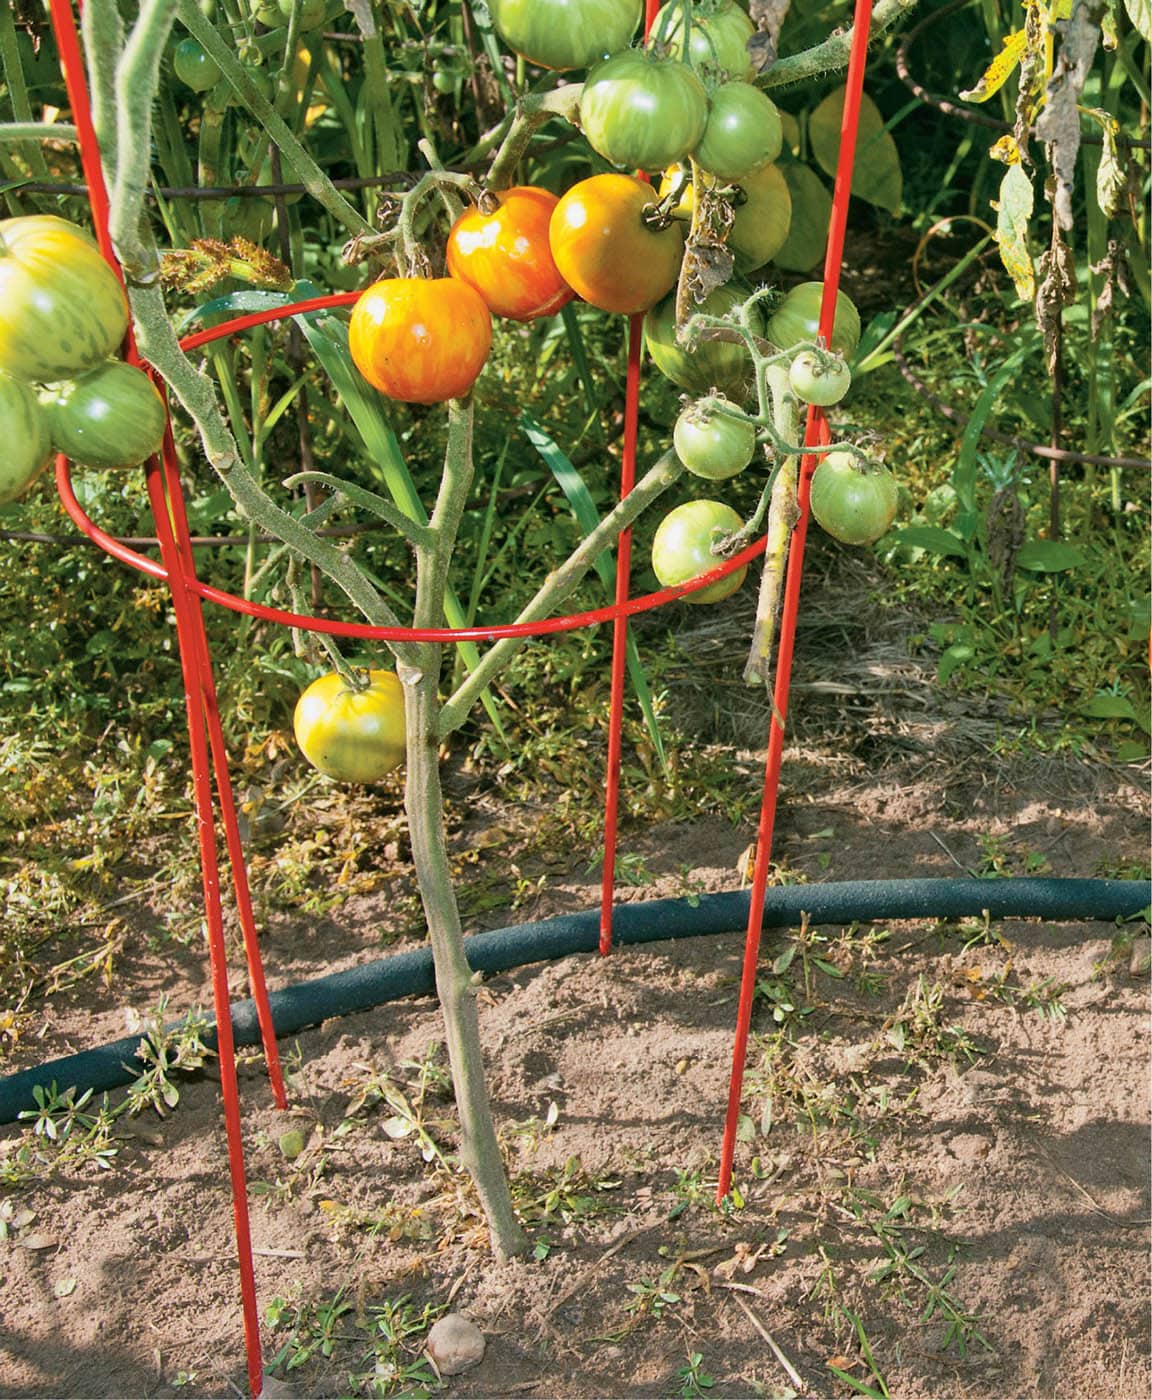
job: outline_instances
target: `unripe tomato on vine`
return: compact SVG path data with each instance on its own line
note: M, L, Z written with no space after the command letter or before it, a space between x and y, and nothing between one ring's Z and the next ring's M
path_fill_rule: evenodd
M673 441L676 454L686 470L699 477L711 480L726 480L742 472L751 463L756 447L756 427L749 419L711 410L702 403L691 403L680 413L674 426Z
M560 198L550 222L549 239L554 262L566 282L589 304L611 313L636 314L648 310L675 285L680 271L684 235L677 222L658 229L646 222L645 213L656 203L652 187L630 175L610 173L590 177L576 184Z
M851 371L841 355L819 355L811 351L801 351L789 366L789 383L794 393L801 402L822 407L832 406L840 402L847 393L852 381Z
M575 295L556 268L549 242L549 223L559 198L549 191L533 186L517 186L488 197L499 203L495 209L471 208L459 217L448 235L446 257L449 274L476 289L493 315L526 322L557 312Z
M737 512L725 503L712 500L694 500L674 508L661 522L654 536L652 548L652 568L663 587L673 587L687 582L718 567L724 561L711 551L717 542L739 530L744 523ZM683 601L694 604L704 604L723 600L738 590L747 574L747 566L743 565L727 576L684 597Z
M660 58L641 50L623 50L592 69L585 80L579 106L580 124L591 147L608 162L624 168L655 171L683 158L693 151L704 133L708 118L708 99L704 85L692 69L675 58Z
M755 71L747 45L756 31L756 26L745 11L730 0L729 4L718 4L707 13L699 12L692 14L689 43L689 56L693 64L699 67L709 66L727 73L730 78L750 81ZM678 57L682 52L684 11L682 0L670 0L656 15L651 30L652 35L660 35Z
M366 289L354 305L349 326L349 345L354 363L367 381L385 395L400 402L431 405L467 395L481 372L492 344L491 315L479 293L466 283L450 277L446 278L384 278Z
M14 500L37 478L49 460L51 449L48 419L35 391L30 385L0 374L0 431L3 435L3 450L0 454L0 505Z
M585 68L607 55L626 48L640 22L643 0L489 0L489 10L496 32L511 49L534 64L556 70Z
M819 334L820 313L824 284L818 281L809 281L800 284L789 291L768 321L767 338L782 350L806 341L815 342ZM830 350L850 356L860 341L861 323L856 306L844 292L838 290Z
M145 371L119 360L110 360L72 381L55 385L46 400L49 427L53 446L74 461L89 467L110 469L137 466L161 449L166 425L164 401Z
M828 534L846 544L863 545L877 541L886 533L895 517L898 501L898 490L895 480L885 466L873 461L863 461L848 451L837 451L827 455L816 468L811 479L810 502L811 514Z
M770 163L741 177L733 202L735 217L726 243L734 255L737 272L751 272L767 263L784 245L788 237L792 216L792 201L787 183L778 166ZM675 210L678 217L690 220L695 202L693 187L689 181L685 186ZM659 191L661 198L670 193L682 173L680 167L674 165L664 172ZM708 185L720 183L704 171L698 177Z
M692 153L693 158L702 169L722 181L738 181L776 160L783 149L783 125L777 108L769 97L751 84L743 82L726 82L713 93L703 134Z
M370 670L365 685L358 688L337 672L329 673L312 682L300 696L294 709L293 726L297 743L308 762L325 775L342 782L376 783L404 761L406 750L405 710L402 684L393 671Z

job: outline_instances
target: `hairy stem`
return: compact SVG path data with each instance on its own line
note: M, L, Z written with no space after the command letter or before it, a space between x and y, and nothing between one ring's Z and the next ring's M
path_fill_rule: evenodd
M800 53L778 60L756 79L756 84L762 88L775 88L834 72L847 66L855 31L853 27L834 35L824 42ZM869 32L870 38L881 34L914 9L918 0L880 0L873 13Z
M397 669L404 686L407 733L407 772L405 798L415 868L430 939L461 1128L461 1156L477 1190L489 1226L493 1251L500 1261L525 1251L528 1241L516 1217L496 1135L487 1091L474 985L464 949L462 928L446 846L439 764L439 684L442 654L440 645L421 645L412 664L402 663ZM471 402L453 401L449 404L449 435L439 496L428 530L429 540L417 548L417 592L414 619L416 627L443 626L448 568L473 475Z
M516 167L526 151L534 135L552 116L560 116L574 123L582 88L581 84L573 84L562 88L524 97L518 104L513 121L492 162L485 182L488 188L498 190L511 185Z
M536 594L517 617L517 623L544 619L573 593L595 561L642 512L682 474L683 467L672 451L664 453L627 496L599 524L564 563L550 574ZM440 738L446 737L462 724L481 691L508 663L528 639L523 637L503 638L491 646L473 671L444 704L440 718Z

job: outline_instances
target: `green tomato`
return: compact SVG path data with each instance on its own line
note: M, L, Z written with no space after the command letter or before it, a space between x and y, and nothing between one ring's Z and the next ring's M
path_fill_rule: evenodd
M698 340L691 349L682 345L676 340L675 306L676 297L674 291L646 313L643 327L646 348L657 368L678 387L694 395L702 395L715 388L739 403L745 402L753 392L752 365L747 350L742 343L717 340ZM707 316L724 317L745 299L748 290L741 285L728 283L709 294L698 310Z
M816 342L819 334L820 310L824 287L823 282L809 281L800 284L788 292L769 320L767 328L767 338L782 350L804 342ZM832 339L830 349L850 356L859 342L861 331L860 318L855 306L845 293L838 291Z
M81 227L56 216L33 214L0 221L0 371L29 382L49 383L69 378L96 365L118 349L128 326L128 306L123 286L93 240Z
M686 470L699 477L717 481L731 478L745 469L752 460L756 446L756 426L749 421L706 409L702 403L688 405L680 414L674 427L673 440L676 453Z
M739 80L751 79L755 72L747 44L756 31L756 26L745 12L735 4L718 4L706 13L701 11L694 15L691 24L689 50L691 61L698 66L710 65ZM683 17L682 0L671 0L657 13L650 33L662 34L676 56L682 55Z
M789 369L789 382L794 393L801 402L822 407L826 407L839 403L847 393L852 381L851 371L841 355L836 355L822 358L812 351L802 351L792 362Z
M327 0L300 0L300 12L298 28L300 32L310 31L319 27L325 22L327 11ZM290 21L294 0L277 0L278 23L285 26Z
M213 87L221 78L221 70L216 62L196 39L189 37L180 41L173 52L172 67L175 74L184 85L197 92L203 92Z
M875 542L887 532L896 514L898 490L895 480L885 466L872 462L863 464L847 450L829 453L816 468L811 481L810 507L812 515L828 534L846 544L863 545Z
M366 687L355 689L338 672L329 673L312 682L299 697L294 711L293 724L296 740L307 761L322 773L341 782L376 783L402 763L406 752L405 710L403 686L393 671L371 670Z
M714 92L703 136L692 154L694 159L703 170L723 181L737 181L777 159L783 149L783 130L779 112L770 98L749 82L726 82Z
M674 508L661 522L656 531L652 547L652 568L663 587L673 587L687 582L717 567L723 561L712 552L713 545L741 528L743 521L736 511L724 503L712 500L695 500ZM747 573L747 566L742 566L729 575L684 597L684 601L699 604L721 601L731 595L741 586Z
M708 120L708 98L702 82L688 66L674 59L658 59L641 50L623 50L595 67L584 82L579 109L581 127L592 148L609 162L630 170L657 170L684 157L698 145Z
M508 47L532 63L545 68L560 70L587 68L607 55L626 48L639 24L642 12L642 0L489 0L489 10L494 28Z
M4 445L0 458L0 505L14 500L36 479L49 460L51 452L48 418L33 388L29 385L0 374L0 437Z
M95 468L135 467L160 449L164 437L166 414L163 399L143 370L119 360L110 360L76 380L54 386L47 401L50 433L54 447L76 463Z
M783 245L788 236L793 208L788 186L779 168L773 163L747 174L739 181L733 201L734 218L727 244L734 255L737 272L747 274L767 263ZM694 185L688 183L674 212L680 217L690 219L695 203ZM680 168L674 165L664 172L659 191L662 198L668 194L679 177ZM702 171L698 177L706 189L720 183Z

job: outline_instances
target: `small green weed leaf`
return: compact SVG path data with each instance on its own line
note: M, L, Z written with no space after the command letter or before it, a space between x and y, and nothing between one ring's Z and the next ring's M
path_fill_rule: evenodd
M874 102L865 93L862 97L851 193L897 216L900 212L902 196L902 171L895 141L886 128L884 119ZM841 87L828 94L811 114L808 127L811 146L818 163L829 176L834 177L837 170L845 90Z
M1137 717L1135 709L1128 698L1118 695L1102 694L1094 697L1080 708L1080 713L1089 718L1106 719L1127 719L1135 721Z
M1033 572L1063 572L1082 565L1086 559L1081 551L1063 541L1027 541L1016 555L1016 567Z
M975 649L967 643L955 643L944 652L938 665L937 680L939 684L944 684L955 671L969 664L976 657Z
M747 1142L754 1141L756 1136L756 1125L750 1115L742 1114L738 1117L736 1136L738 1141Z
M890 538L895 543L911 545L937 555L967 558L967 550L963 541L950 531L939 527L927 525L913 525L894 531Z

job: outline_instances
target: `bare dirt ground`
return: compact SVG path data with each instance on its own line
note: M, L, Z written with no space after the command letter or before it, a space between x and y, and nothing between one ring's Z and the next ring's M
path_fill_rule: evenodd
M478 992L495 1112L534 1255L497 1267L469 1192L450 1165L457 1145L435 1002L419 997L326 1023L283 1043L293 1103L287 1115L274 1111L258 1054L245 1052L240 1073L269 1395L622 1396L1145 1397L1149 1392L1149 1011L1143 926L976 920L769 931L764 941L737 1161L741 1205L723 1213L713 1203L743 938L717 935L535 965L487 980ZM925 664L880 634L849 665L811 632L801 661L776 844L780 879L803 881L990 873L1129 875L1148 860L1147 774L1090 759L997 753L1002 714L972 702L942 703ZM183 1077L174 1111L120 1119L111 1167L77 1164L7 1193L0 1253L0 1393L6 1396L225 1396L246 1391L237 1280L216 1071ZM125 1035L128 1005L144 1011L165 991L173 1011L210 1003L206 965L196 950L150 953L144 940L121 961L118 998L89 981L54 999L43 1037L12 1068ZM415 945L410 909L391 891L354 899L328 919L277 918L263 940L273 987ZM755 820L753 814L626 832L632 899L738 888ZM486 928L597 904L598 882L586 859L515 860L516 839L540 814L508 811L487 797L456 834L459 849L498 827L493 859L517 870L519 909L494 909L472 922ZM421 1355L428 1323L448 1309L473 1318L488 1342L480 1365L440 1382ZM758 790L763 712L728 704L722 686L698 685L675 702L725 712L733 762ZM715 633L684 636L686 667L704 667ZM16 1153L27 1127L0 1129L0 1152Z

